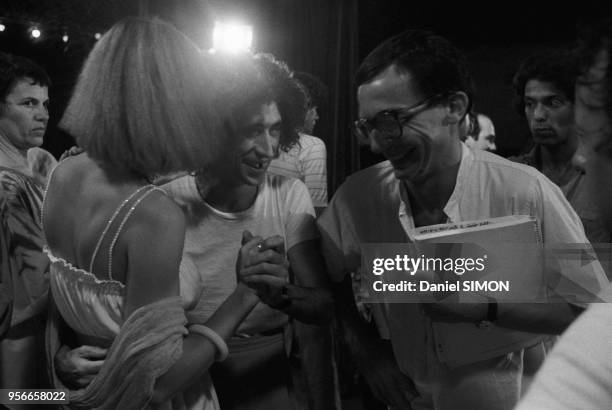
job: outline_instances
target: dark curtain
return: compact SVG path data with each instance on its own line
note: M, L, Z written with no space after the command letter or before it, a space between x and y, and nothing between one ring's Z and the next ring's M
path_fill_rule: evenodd
M253 48L257 51L272 53L289 64L293 70L309 72L322 80L329 89L329 101L326 107L319 110L320 119L314 134L325 141L328 154L328 179L330 196L347 176L359 169L359 148L350 131L349 125L354 119L356 111L352 80L358 61L358 0L209 0L203 2L207 11L206 21L211 22L217 19L234 18L250 23L254 29L254 43Z
M352 79L358 63L358 0L183 0L179 1L149 0L138 0L143 11L161 16L172 21L202 47L210 47L210 34L214 21L226 19L239 20L254 25L254 50L272 53L289 64L293 70L306 71L320 78L329 87L329 103L319 111L320 119L315 130L316 135L325 141L328 154L328 180L330 197L347 176L359 169L359 146L351 134L349 125L354 119L356 111Z
M356 111L355 95L353 90L352 79L358 64L358 0L341 0L337 1L321 0L281 0L276 2L278 7L273 8L273 19L276 23L277 29L274 33L267 33L277 37L269 40L270 51L287 60L293 69L308 72L320 78L329 88L329 104L323 109L319 111L320 119L314 133L326 142L328 157L328 180L330 197L347 176L359 169L359 148L356 140L352 136L349 125L354 119Z

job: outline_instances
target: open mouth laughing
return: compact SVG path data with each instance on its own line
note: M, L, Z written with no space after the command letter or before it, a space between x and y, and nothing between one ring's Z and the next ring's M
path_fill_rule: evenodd
M268 164L269 164L269 160L245 159L244 158L243 163L244 164L248 166L248 167L257 171L265 170L266 169Z
M418 153L416 147L412 147L404 151L402 150L389 151L384 153L385 157L392 163L395 168L404 168L411 165L418 161Z

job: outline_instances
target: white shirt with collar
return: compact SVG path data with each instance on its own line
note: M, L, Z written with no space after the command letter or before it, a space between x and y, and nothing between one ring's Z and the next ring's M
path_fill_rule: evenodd
M455 188L443 210L450 222L474 220L512 215L534 215L539 221L544 243L588 243L580 220L567 201L559 188L534 168L512 162L489 152L471 150L462 143L462 155ZM359 276L360 269L361 243L405 242L409 241L406 230L415 227L409 204L405 202L406 195L401 195L404 186L395 178L390 162L386 161L351 175L338 190L318 222L322 237L323 250L332 281L339 281L347 274L353 272ZM432 335L430 319L422 313L418 304L372 304L372 311L382 337L391 339L400 369L413 376L415 372L427 371L423 368L425 353L434 346L438 353L445 350ZM581 275L587 276L602 287L608 282L598 261L582 267ZM473 332L483 331L473 325Z

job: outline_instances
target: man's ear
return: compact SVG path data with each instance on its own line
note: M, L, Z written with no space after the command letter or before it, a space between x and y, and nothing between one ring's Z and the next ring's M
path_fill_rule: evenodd
M459 91L454 93L448 97L448 108L447 115L444 122L448 124L454 124L458 123L465 117L469 104L469 98L465 92Z

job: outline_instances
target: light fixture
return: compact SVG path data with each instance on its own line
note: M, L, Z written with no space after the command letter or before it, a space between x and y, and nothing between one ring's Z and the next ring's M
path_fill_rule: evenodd
M34 39L38 39L41 37L42 33L40 29L36 27L32 27L30 30L30 36Z
M4 24L0 23L0 32L4 32L6 28L6 26Z
M235 53L249 50L251 46L253 38L253 31L251 26L233 23L222 23L217 21L215 24L213 34L213 49L216 51L223 51Z
M64 35L62 37L62 42L67 43L69 39L69 37L65 32Z
M101 33L97 32L96 32L94 36L96 40L99 40L101 37Z

